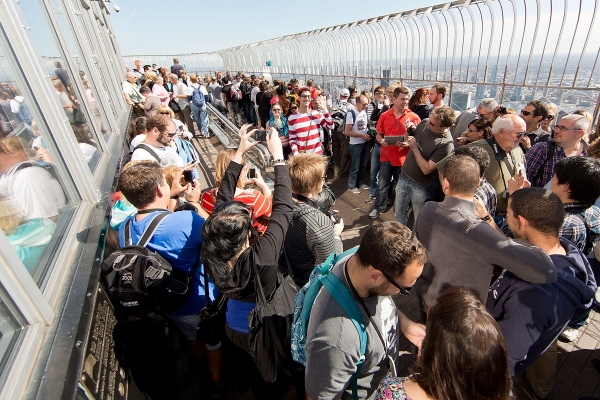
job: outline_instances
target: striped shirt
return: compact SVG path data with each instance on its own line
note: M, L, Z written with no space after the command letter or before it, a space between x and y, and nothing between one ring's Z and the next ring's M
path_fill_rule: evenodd
M262 235L266 230L272 211L272 200L259 191L254 189L246 189L232 199L241 202L247 205L252 206L253 210L252 216L254 228ZM203 209L211 215L214 208L217 193L217 189L210 189L203 192L200 201Z
M328 110L325 110L325 114L321 114L319 111L310 109L308 113L302 113L296 112L290 115L288 119L289 129L289 142L293 154L300 152L322 154L323 150L321 143L320 132L320 127L325 127L332 130L334 126L333 120L329 114Z

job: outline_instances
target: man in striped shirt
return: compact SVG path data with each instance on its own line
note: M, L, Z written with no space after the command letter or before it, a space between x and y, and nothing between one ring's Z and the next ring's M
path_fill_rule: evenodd
M316 97L313 102L314 109L310 108L311 98L311 91L307 88L303 88L299 90L300 102L298 111L290 115L288 119L289 129L289 141L293 155L300 153L310 153L323 154L320 131L322 126L332 130L334 126L333 121L326 106L325 98L321 96Z

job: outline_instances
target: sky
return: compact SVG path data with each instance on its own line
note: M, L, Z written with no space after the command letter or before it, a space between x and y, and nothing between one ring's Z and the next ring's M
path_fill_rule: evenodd
M330 0L317 2L281 1L251 1L229 0L223 3L188 0L179 0L173 5L163 0L112 0L108 5L111 11L111 19L120 47L122 55L152 55L209 52L268 39L397 12L444 3L442 0L398 1ZM112 7L117 4L121 12L115 13Z

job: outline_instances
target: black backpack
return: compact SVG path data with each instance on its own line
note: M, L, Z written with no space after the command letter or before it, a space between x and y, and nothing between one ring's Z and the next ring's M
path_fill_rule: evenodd
M168 216L170 212L164 212L154 216L142 234L138 243L133 246L131 238L131 219L127 220L124 230L125 246L111 254L102 264L102 277L105 288L116 308L127 314L132 314L142 318L149 317L153 319L160 319L161 314L169 314L181 306L185 301L190 290L191 277L173 268L160 254L145 247L152 237L163 219Z

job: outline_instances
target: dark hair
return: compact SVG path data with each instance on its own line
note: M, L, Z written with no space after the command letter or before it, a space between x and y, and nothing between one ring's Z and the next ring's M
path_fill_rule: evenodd
M144 65L143 67L143 71L145 72L152 69L152 66L150 65Z
M174 123L169 117L165 115L160 115L158 114L148 118L146 122L146 127L147 131L149 131L156 127L160 133L167 131L167 127Z
M411 92L409 88L401 86L394 88L393 96L394 98L398 98L399 94L407 94L409 97L411 94Z
M562 202L558 196L550 191L542 188L534 187L517 190L512 193L509 199L509 206L514 214L514 218L521 216L526 220L532 228L544 234L549 235L558 236L559 231L563 223L565 213Z
M263 91L267 90L268 86L268 84L264 81L260 81L259 86L259 90L261 91Z
M548 114L548 109L547 105L543 102L539 100L534 100L529 102L528 101L527 105L534 107L533 116L535 117L540 116L544 119Z
M118 184L119 189L130 203L138 209L144 208L155 200L156 196L156 188L165 181L162 169L158 163L152 161L137 164L127 168L120 175Z
M426 329L427 333L422 345L420 354L417 358L418 373L412 377L430 398L449 400L468 400L475 399L498 400L508 400L511 386L509 374L506 348L503 336L499 326L476 295L464 287L452 287L443 291L429 307Z
M312 94L309 88L305 86L306 87L303 87L299 88L298 93L298 97L302 97L301 96L304 92L308 92L312 97Z
M408 105L409 110L414 110L414 108L421 104L421 100L423 96L427 96L429 94L429 90L425 88L418 88L414 93L410 99Z
M456 194L473 195L478 187L480 182L480 168L476 161L472 158L466 155L454 155L449 156L444 166L443 173L443 178L449 181L451 192Z
M224 77L221 79L223 84L225 85L229 83L229 79L226 77Z
M436 84L432 86L432 87L436 89L436 93L439 95L442 95L442 98L445 98L446 92L447 90L445 86L441 84Z
M251 217L248 209L243 203L236 201L228 201L215 207L212 214L208 217L203 225L201 233L203 241L202 254L203 263L210 277L218 287L223 287L233 270L227 262L239 253L248 238L248 233L251 232L251 244L258 238L258 234L252 225ZM239 259L245 258L251 248L247 248L242 254Z
M600 196L600 160L590 157L567 157L556 164L554 168L554 172L560 185L569 184L569 197L575 201L584 203L589 206L595 203L596 199Z
M410 229L398 222L394 221L390 221L375 225L368 228L361 240L359 248L356 253L358 264L364 268L372 264L393 278L397 278L404 273L406 267L417 260L423 263L427 262L427 251Z
M467 156L472 158L479 164L480 177L484 177L485 171L490 167L490 157L488 153L483 148L476 146L463 146L456 148L454 154L458 156L461 155Z
M355 86L349 86L348 89L350 93L351 96L352 94L357 92L357 87Z
M474 125L478 130L483 132L483 138L486 139L490 138L492 135L492 123L488 120L485 118L478 118L470 122L468 126Z
M149 87L145 86L144 86L139 89L139 90L141 94L150 93L152 93L152 91Z
M129 136L130 140L131 140L138 135L144 132L146 132L146 125L147 117L139 117L135 119L130 121L128 129Z
M281 96L285 95L287 88L287 87L283 85L280 85L276 87L276 91L277 95Z

